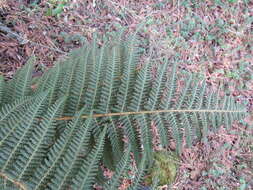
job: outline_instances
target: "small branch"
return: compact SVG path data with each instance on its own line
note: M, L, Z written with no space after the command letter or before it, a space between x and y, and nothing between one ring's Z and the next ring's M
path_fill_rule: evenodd
M51 47L41 44L28 40L29 43L33 45L38 46L49 49L53 51L55 51L59 53L66 54L68 53L66 52L65 52L57 48L58 49Z
M3 24L3 23L0 22L0 31L5 32L3 33L7 33L7 37L8 36L17 40L18 40L19 44L24 45L22 44L30 43L32 45L38 46L49 49L53 51L55 51L62 54L66 54L66 52L62 51L62 50L50 47L36 42L31 41L24 37L14 32Z
M14 32L3 24L3 23L0 22L0 31L1 31L8 34L7 35L7 36L15 39L18 40L20 44L24 44L28 43L28 40L23 37L22 37L18 34Z

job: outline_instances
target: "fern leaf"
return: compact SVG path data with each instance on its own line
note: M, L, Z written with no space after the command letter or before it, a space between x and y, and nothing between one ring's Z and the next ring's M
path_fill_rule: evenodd
M116 94L118 90L119 85L119 81L114 79L119 79L120 77L120 73L119 68L121 61L120 48L119 46L116 46L112 47L112 56L108 58L109 63L106 69L105 78L104 78L102 87L101 92L101 99L99 105L99 112L103 113L107 113L111 111L111 107L116 103Z
M140 165L139 164L138 170L132 184L127 190L135 190L140 188L140 185L141 181L142 181L147 169L147 164L146 155L144 154L141 160Z
M203 80L202 82L202 86L201 84L198 91L199 91L197 98L196 96L197 99L196 102L196 109L201 109L203 105L205 99L206 85L206 80Z
M182 116L182 120L184 127L184 133L186 138L186 142L189 148L191 146L195 135L193 134L195 134L193 130L193 128L190 122L188 116L189 118L189 114L183 113Z
M113 171L114 170L115 170L116 165L119 160L119 158L116 158L118 157L121 155L116 155L118 156L116 157L114 157L115 153L115 149L114 151L110 140L107 136L105 139L106 143L107 142L104 146L103 151L103 156L101 161L105 167ZM99 134L95 136L97 136L102 132L98 133Z
M191 116L190 115L191 119L192 126L194 126L195 130L195 134L199 140L201 137L201 126L200 122L201 124L199 117L197 113L193 112Z
M51 179L50 183L47 185L52 189L63 189L69 186L71 181L73 177L77 174L78 170L82 164L82 156L83 154L87 154L87 150L90 136L90 132L89 132L91 124L92 124L92 118L88 118L82 125L73 139L72 138L70 143L71 143L66 151L62 156L62 160L59 167L56 168L55 174Z
M143 110L144 106L143 105L147 98L149 88L150 80L150 74L149 70L150 66L148 62L147 64L145 64L143 69L142 69L138 72L134 90L130 104L128 110L133 111L138 111Z
M90 109L94 108L98 103L100 95L101 77L103 71L102 69L106 63L107 62L105 57L106 55L106 46L107 46L106 44L102 46L100 51L95 52L98 53L99 53L99 57L97 58L94 52L93 53L93 59L98 59L99 60L94 62L94 65L92 65L93 70L92 71L90 74L89 82L86 94L86 100L87 108ZM94 51L96 50L92 50Z
M48 147L48 142L52 142L55 132L56 122L54 118L59 117L59 113L65 100L65 98L60 98L54 105L50 107L45 115L44 119L42 120L40 124L32 133L28 143L25 148L21 149L20 154L20 155L15 163L13 163L13 167L18 166L22 166L22 169L18 167L15 171L12 171L13 174L15 172L18 181L23 180L27 180L30 176L34 169L40 162L43 158L42 154L43 155L45 155Z
M130 145L128 148L121 158L120 162L117 164L115 172L112 177L107 183L105 186L105 190L113 190L118 189L118 188L120 184L121 177L126 173L129 168L130 160L130 149L131 151Z
M199 81L194 78L191 85L192 88L190 90L191 94L190 92L191 96L189 97L188 98L188 99L186 103L188 109L196 108L195 107L196 100L199 96L198 91L198 85Z
M76 177L74 178L73 183L73 188L82 190L90 189L94 183L95 177L99 166L98 163L102 155L104 144L104 140L107 128L105 128L102 133L98 139L98 141L95 147L89 154L85 160Z
M138 138L138 134L135 126L134 125L133 120L131 116L124 116L119 119L121 124L122 124L124 128L124 132L127 138L128 142L131 146L134 156L135 159L138 164L140 161L140 151L141 153L140 147L140 143Z
M20 70L15 77L14 82L15 80L15 85L12 100L13 100L24 97L30 94L31 90L32 73L34 66L35 58L34 54L33 56L29 58L28 63L21 69Z
M189 77L186 79L185 80L185 85L183 89L179 95L179 99L176 107L178 109L183 109L183 107L181 107L185 104L183 104L187 97L187 92L189 91L190 85L192 81L192 74L189 73Z
M179 124L176 116L175 113L170 113L166 116L169 118L167 118L169 123L171 127L172 132L172 136L174 139L176 143L176 149L179 153L180 155L181 151L181 147L182 137L180 131L180 126Z
M51 83L50 79L51 80L56 76L52 76L52 73L54 69L52 67L52 69L48 71L43 74L42 75L41 77L37 78L37 79L34 83L34 87L35 95L37 92L37 94L42 92L48 89L50 85L50 81ZM54 64L57 65L57 64L58 63Z
M65 67L66 65L66 71L64 73L65 77L64 75L63 82L62 81L59 94L60 98L61 96L65 96L68 97L66 101L66 104L64 110L67 114L69 111L69 100L71 97L71 89L73 89L73 85L76 73L80 71L76 71L76 65L78 64L78 60L76 56L75 58L75 52L73 52L73 53L67 61Z
M160 109L163 110L167 110L172 107L172 102L173 102L172 100L174 96L176 90L177 84L176 85L177 79L177 74L176 76L177 68L177 64L174 63L172 66L172 71L171 71L169 79L167 81L165 86L167 87L165 91L165 94L161 101L161 104Z
M41 79L38 83L37 86L38 86L36 92L34 93L40 93L46 90L49 91L48 100L48 106L53 105L55 101L56 101L60 91L61 84L63 80L64 73L63 72L63 68L61 68L61 64L63 64L59 62L55 64L53 68L44 74Z
M191 145L195 138L201 138L206 142L209 130L215 130L221 125L225 125L229 129L233 121L243 118L246 114L245 107L234 101L232 97L220 97L221 94L207 90L205 79L201 82L197 76L181 71L174 62L170 68L168 62L159 66L156 78L152 79L150 63L144 63L140 68L139 61L142 51L137 33L125 39L122 31L115 39L99 46L95 37L92 44L73 51L67 60L59 62L36 81L31 80L33 64L29 63L22 69L18 71L13 80L5 82L0 77L0 164L1 174L12 182L16 181L21 184L27 184L29 189L88 189L99 180L95 178L101 170L98 164L117 165L115 179L111 179L106 188L117 188L121 177L126 170L129 157L127 152L122 158L125 142L129 143L133 158L140 170L136 177L130 189L138 188L145 171L146 165L149 165L152 158L153 147L150 126L157 128L161 143L166 149L171 138L176 142L177 152L181 153L182 137L186 137L187 145ZM188 76L183 83L178 78ZM61 98L66 95L66 102ZM90 115L91 110L94 110L94 114ZM76 114L79 109L83 110Z
M161 143L161 144L163 147L167 147L169 143L168 140L169 138L168 133L168 129L166 125L164 118L163 120L160 114L153 114L152 113L151 118L154 122L154 123L158 130L159 136Z
M138 42L137 35L135 34L128 40L126 45L127 49L124 50L124 61L123 66L124 64L121 82L117 99L117 106L116 106L114 111L121 112L125 111L130 100L129 100L131 96L129 95L132 93L134 80L136 66L139 58L139 51L137 46Z
M12 167L13 162L17 159L17 157L19 154L22 146L27 143L32 133L34 124L38 122L36 119L41 113L43 106L47 97L47 93L44 93L39 96L36 99L35 103L32 104L27 110L24 115L22 119L22 121L16 121L17 125L14 127L16 128L9 138L4 142L3 143L4 148L1 149L0 160L0 165L1 171L5 171Z
M85 46L85 47L80 50L85 54L82 56L81 56L79 61L75 67L75 72L73 86L70 90L70 96L68 104L68 110L69 114L73 115L76 112L84 105L84 98L85 90L88 84L87 74L88 58L90 52L89 51L88 47Z
M207 143L208 127L206 113L200 113L200 117L202 122L203 129L202 127L202 136L204 143Z
M4 79L2 75L0 75L0 109L3 103L3 99L5 84Z
M150 92L149 99L146 108L148 110L155 110L157 107L158 102L162 99L162 94L165 88L167 78L168 64L168 60L163 64L159 65L158 72L158 73L155 80L153 81L152 88Z
M116 162L118 162L123 151L123 141L122 143L123 136L121 131L118 127L116 121L111 117L109 117L109 121L110 123L108 127L108 133L107 133L111 143L112 147L113 155Z
M83 133L86 137L88 128L83 127L79 127L81 126L81 115L83 114L84 110L83 108L81 111L77 113L75 117L67 126L63 133L54 145L50 149L44 161L44 163L42 162L37 168L35 172L34 173L34 177L31 179L30 186L31 189L36 190L43 189L53 176L57 175L56 174L56 169L61 163L64 156L68 151L68 150L72 145L73 147L73 139L77 138L78 130L80 130L79 135Z
M22 98L17 100L10 104L6 104L1 108L0 115L0 123L4 124L2 122L8 119L12 115L13 117L13 113L18 114L20 111L21 113L23 108L24 109L28 107L29 103L34 102L36 98L32 97L24 97L26 98Z
M152 141L150 127L150 123L145 115L142 114L134 117L136 120L138 124L139 127L140 125L140 137L142 141L143 148L147 158L146 159L150 162L152 159L152 151L153 153L152 145Z
M18 126L23 120L23 113L27 111L27 107L28 109L34 101L35 103L37 99L37 97L26 97L15 101L13 104L8 104L2 107L0 114L0 126L1 124L0 133L0 147L2 147L2 146L7 139L11 137L11 136L15 131Z

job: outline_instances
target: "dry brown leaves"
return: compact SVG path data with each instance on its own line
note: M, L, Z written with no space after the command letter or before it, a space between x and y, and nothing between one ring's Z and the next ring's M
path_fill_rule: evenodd
M232 128L229 131L222 126L217 133L211 133L208 137L208 144L206 144L199 142L191 148L184 148L182 152L181 161L182 161L177 182L174 184L173 189L191 190L200 189L204 187L207 189L215 189L221 187L231 189L237 189L240 187L239 178L244 177L249 183L253 177L252 166L253 154L252 149L248 148L251 143L252 145L252 140L253 130L250 130L238 124L234 124ZM249 166L241 168L241 166L245 164ZM243 134L248 138L242 138ZM249 184L249 187L253 187L253 184Z

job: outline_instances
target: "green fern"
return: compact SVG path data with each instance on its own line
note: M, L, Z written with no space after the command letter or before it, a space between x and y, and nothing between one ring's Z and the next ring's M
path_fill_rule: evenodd
M130 145L127 150L124 154L116 167L115 172L115 173L111 179L109 180L105 186L105 189L108 190L113 190L118 188L120 184L120 178L124 176L127 171L129 170L130 160L130 150L131 152Z
M2 106L3 98L3 94L5 86L4 80L3 76L0 76L0 104L1 102L0 107Z
M6 103L11 102L16 99L24 97L30 95L31 91L32 78L33 64L35 61L35 56L32 56L28 61L28 62L22 69L18 70L15 76L14 75L14 79L9 82L9 90L7 98Z
M33 58L21 69L17 73L12 80L6 81L1 77L0 82L0 175L3 181L13 185L20 189L30 189L34 190L47 189L91 189L94 184L98 183L97 177L100 171L101 164L115 171L113 177L102 184L106 189L117 189L129 168L130 154L137 165L138 169L130 189L138 188L148 167L152 163L154 150L153 149L151 125L157 128L161 144L164 148L168 147L171 140L175 141L178 153L181 154L183 139L186 139L187 145L191 146L196 139L207 142L207 136L210 130L216 131L221 124L229 128L234 120L239 120L247 114L244 107L229 96L220 97L219 92L210 91L207 87L205 81L190 73L186 73L178 68L172 59L158 65L149 61L142 64L138 61L141 56L138 33L128 37L124 37L123 32L114 36L99 46L95 37L91 45L87 45L72 52L65 61L60 61L52 68L43 74L36 82L32 83ZM150 71L155 64L157 71L155 75ZM2 185L7 188L12 188L12 185ZM185 85L179 86L179 82Z
M99 165L99 161L102 156L104 143L104 140L106 132L106 128L105 127L101 135L99 136L98 141L94 149L92 150L84 161L83 165L82 166L78 172L76 176L73 180L73 189L84 189L82 190L88 189L92 189L92 185L94 184L95 177L97 174L98 169Z
M143 180L145 173L147 169L147 159L145 153L144 153L140 163L137 171L136 172L135 178L133 179L133 183L131 185L128 189L129 190L136 190L140 188L141 187L140 184Z

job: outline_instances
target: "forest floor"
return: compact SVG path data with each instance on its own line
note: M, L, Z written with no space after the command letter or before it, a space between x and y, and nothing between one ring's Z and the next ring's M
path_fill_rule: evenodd
M94 32L101 34L109 34L123 26L127 28L128 32L134 31L141 23L143 28L141 34L150 48L157 50L152 59L159 62L162 57L178 56L178 63L181 68L204 75L208 84L214 88L223 83L225 93L232 94L235 98L247 104L249 113L253 111L253 1L247 0L157 0L86 0L0 0L0 73L8 78L12 77L13 73L24 64L31 55L35 54L37 61L35 76L41 75L43 71L52 66L56 60L63 58L71 50L81 46L86 40L90 41ZM238 189L242 190L253 189L253 133L252 129L253 123L252 116L243 121L237 121L229 131L221 127L219 133L208 135L208 145L199 142L191 148L184 148L176 181L171 185L171 189L215 190L222 189Z

